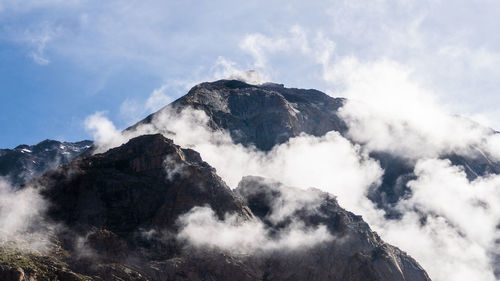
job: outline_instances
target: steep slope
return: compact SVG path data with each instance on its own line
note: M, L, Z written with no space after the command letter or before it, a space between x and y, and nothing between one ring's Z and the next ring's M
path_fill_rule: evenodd
M73 143L69 142L61 142L53 140L45 140L35 145L20 145L12 149L0 149L0 177L7 177L14 185L19 185L32 179L42 174L47 171L55 168L59 165L67 163L88 149L93 143L87 140Z
M300 191L256 178L245 178L234 194L217 175L216 171L201 159L197 152L179 147L160 135L143 135L105 153L75 160L30 182L30 186L37 186L49 205L44 220L57 225L53 237L53 250L43 255L15 253L18 257L12 260L12 249L0 248L0 276L7 281L49 277L53 280L343 280L401 280L412 281L429 280L426 273L415 261L399 250L383 242L360 218L342 209L330 195L316 191L306 192L314 195L317 208L295 208L279 221L269 219L269 210L275 211L272 203L276 198L288 205L290 198L281 195ZM193 207L213 209L215 222L231 227L264 224L270 240L280 239L276 235L291 225L291 220L305 228L312 228L323 225L334 239L292 250L279 246L267 251L250 251L243 254L218 246L198 245L187 239L180 239L178 233L187 227L183 218L198 209ZM247 239L253 239L252 232L247 232ZM216 232L207 238L218 239Z

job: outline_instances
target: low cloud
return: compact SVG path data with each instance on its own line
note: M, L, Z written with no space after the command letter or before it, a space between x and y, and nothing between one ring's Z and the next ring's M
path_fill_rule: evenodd
M104 112L97 112L92 115L88 116L85 120L85 127L87 131L91 132L94 140L95 140L97 149L96 152L103 152L107 150L107 148L121 145L124 141L122 134L118 131L114 125L109 119L105 117Z
M255 70L249 70L245 71L238 67L236 63L223 57L218 57L218 58L215 64L211 69L213 76L206 80L223 79L231 79L238 80L254 85L259 85L265 82L270 79L264 74L262 74Z
M399 203L398 207L404 215L401 220L384 221L380 219L372 222L372 226L377 230L386 241L402 248L416 258L435 280L497 280L494 274L496 270L494 264L500 253L497 243L499 236L497 226L500 221L500 199L498 188L500 181L500 176L494 175L469 181L462 167L453 166L448 160L427 159L418 161L414 171L418 177L407 185L412 189L413 196Z
M492 130L466 118L453 115L448 109L440 104L436 94L429 90L424 88L412 79L412 70L393 61L385 60L364 63L353 57L347 57L336 63L325 72L325 79L336 82L340 87L338 94L348 98L344 107L340 110L340 114L348 124L349 130L348 135L357 142L363 144L364 148L370 151L382 151L391 153L404 158L415 160L420 158L437 157L452 153L473 157L484 151L489 156L500 160L500 155L492 143L498 143L498 138Z
M47 202L43 199L38 190L29 186L22 189L18 189L14 187L5 179L0 177L0 247L5 242L9 242L9 246L14 246L22 250L33 250L42 252L47 250L51 243L50 238L50 232L54 230L55 226L48 223L43 216L47 208Z
M182 175L186 176L188 175L188 171L186 165L177 159L170 155L167 155L164 161L165 170L167 175L167 180L171 181L177 176Z
M8 235L13 235L25 232L28 230L30 224L36 220L38 220L38 216L43 212L46 206L44 201L36 190L32 188L26 188L19 190L17 190L5 180L0 178L0 229L2 229L2 233L6 233Z
M188 241L192 245L198 247L212 247L229 251L234 254L253 254L257 252L266 252L276 250L295 250L310 247L329 241L333 240L333 237L324 225L313 228L306 228L300 223L293 223L288 226L277 234L274 234L272 238L263 223L258 220L242 221L237 215L227 215L224 220L219 220L211 209L207 207L195 207L189 212L183 215L178 219L182 226L177 238Z
M252 198L259 198L263 200L262 204L266 204L270 209L265 219L275 225L287 220L293 220L297 211L301 211L308 214L317 214L321 215L319 211L321 204L325 202L325 194L314 188L304 189L286 186L276 180L262 177L249 176L243 178L238 185L236 192L248 202Z
M411 70L391 61L362 62L354 57L341 62L324 75L341 83L340 92L351 98L339 112L349 125L349 137L360 144L354 144L336 132L330 132L321 137L301 135L274 147L270 152L263 152L251 147L234 144L228 132L210 130L207 125L208 117L201 111L186 109L179 113L171 109L165 109L153 119L152 123L138 126L135 131L122 132L116 139L100 143L102 151L119 144L134 136L146 133L160 132L177 144L197 150L205 161L217 169L218 173L233 189L244 175L254 175L275 179L288 185L304 188L315 187L337 196L341 206L360 215L388 242L399 247L417 259L435 280L494 280L495 260L498 256L497 231L499 216L496 187L500 183L495 175L479 177L472 182L467 179L462 169L438 158L449 153L467 156L483 155L490 159L498 159L500 138L491 130L465 118L451 115L447 109L441 105L433 92L427 90L412 80ZM196 209L182 218L184 233L180 236L194 244L217 247L238 252L237 244L245 245L244 251L264 250L241 237L251 228L256 239L271 249L288 241L284 233L280 242L268 240L265 228L258 222L241 223L229 216L223 221L216 219L210 209ZM377 161L368 157L371 151L383 151L409 159L415 164L416 179L407 185L413 195L396 205L403 215L400 220L389 220L384 217L384 211L378 209L366 196L369 189L380 184L383 171ZM309 203L290 193L298 201L290 200L275 211L274 219L279 220L298 205ZM311 231L298 227L297 238ZM224 237L228 242L209 237Z
M452 115L449 109L442 105L437 94L424 87L414 79L412 69L390 60L363 62L354 57L347 57L331 65L325 72L325 79L340 86L337 94L350 98L339 112L349 126L348 135L367 151L384 151L407 159L415 164L414 173L416 178L407 184L412 196L399 202L397 207L404 216L399 220L387 220L374 210L360 209L363 216L382 238L406 251L420 262L434 280L495 280L495 264L499 254L497 242L499 235L497 227L500 221L499 196L497 189L500 177L496 175L485 175L470 182L461 166L453 166L451 161L438 158L451 154L496 161L500 159L498 151L499 137L493 130L464 117Z
M274 179L290 186L306 187L316 187L338 196L341 205L356 212L359 206L370 203L364 199L368 188L379 183L383 171L375 160L369 159L368 154L362 151L361 147L352 144L336 132L330 132L322 137L303 135L293 138L288 142L277 146L267 153L238 144L234 144L229 134L222 131L213 131L207 127L208 118L204 112L187 108L179 113L171 109L165 109L153 119L151 124L140 125L134 131L126 131L112 138L97 142L98 147L97 151L102 152L125 142L129 139L142 134L161 133L166 137L173 139L176 144L193 149L199 152L204 160L217 169L217 173L223 178L230 187L236 187L242 177L249 175L255 175ZM108 128L110 132L101 132L102 135L114 135L114 126L105 125L98 128ZM109 120L102 120L99 114L97 120L104 124L108 124Z

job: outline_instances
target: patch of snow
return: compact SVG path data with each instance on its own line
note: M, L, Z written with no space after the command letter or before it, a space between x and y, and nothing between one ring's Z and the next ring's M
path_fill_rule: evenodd
M24 153L32 153L32 151L28 149L22 149L21 152Z

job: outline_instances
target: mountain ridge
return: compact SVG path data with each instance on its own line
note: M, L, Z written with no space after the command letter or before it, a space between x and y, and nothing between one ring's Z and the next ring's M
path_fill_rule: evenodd
M47 215L53 223L65 225L55 240L65 254L48 256L53 264L63 262L65 270L55 265L49 273L56 277L69 269L72 277L96 280L120 279L131 280L224 280L230 275L242 280L297 280L313 276L318 280L430 280L423 268L404 252L383 242L361 218L342 209L336 201L324 194L318 196L320 215L307 208L295 209L292 214L277 221L271 210L275 200L288 202L280 196L285 190L301 198L308 198L306 194L276 182L254 177L243 178L235 191L231 190L217 174L215 169L202 160L198 152L177 146L173 141L158 134L138 136L127 140L124 144L98 154L89 143L82 142L84 148L66 158L60 167L50 166L36 175L44 174L21 187L38 186L44 198L50 202ZM221 80L199 84L192 88L187 94L123 131L132 132L143 125L155 125L155 118L167 111L178 113L189 107L206 113L209 130L228 132L233 142L266 154L274 147L304 134L320 137L334 130L354 145L361 145L348 136L348 126L338 113L347 100L340 98L333 98L317 90L287 88L280 84L251 85L237 80ZM356 237L345 249L328 242L316 247L318 260L308 256L288 256L285 251L267 252L265 260L251 254L244 258L227 250L221 250L218 242L188 235L180 243L172 233L185 233L193 221L199 223L197 215L211 222L198 229L203 232L213 224L232 230L246 221L266 235L259 238L272 248L281 243L279 239L287 231L315 233L326 228L329 234L336 237L346 231ZM381 184L370 189L367 195L391 219L398 219L401 215L395 205L411 195L406 185L415 178L414 163L391 153L375 151L368 155L379 162L384 172ZM500 171L500 164L489 160L486 155L470 156L448 154L439 156L463 167L468 178L472 179ZM0 270L0 274L16 274L22 271L27 277L42 276L39 270L34 273L23 267L14 267L9 263L9 268ZM28 155L38 150L22 144L14 149L17 154ZM74 246L78 244L97 256L83 254ZM343 262L339 265L328 263L332 255ZM196 189L205 182L216 189ZM237 214L233 226L231 214L234 210ZM192 178L182 173L187 166L189 171ZM210 201L217 193L224 198ZM31 178L21 177L20 184ZM296 221L302 228L294 229ZM91 260L98 256L97 265ZM272 264L278 266L279 270L273 270ZM248 192L248 185L256 192ZM310 189L308 194L318 194ZM206 246L197 247L198 242ZM3 156L0 150L0 164Z
M229 189L211 166L202 160L196 151L181 148L160 134L139 136L118 147L101 154L78 158L31 181L27 186L35 186L48 203L46 219L59 225L51 238L57 250L45 256L50 260L43 262L24 256L32 266L28 268L23 265L17 267L8 261L5 269L0 268L0 276L22 272L24 280L46 276L63 280L232 280L236 277L240 280L301 280L312 276L316 280L343 280L347 281L386 280L426 281L430 279L417 262L398 249L383 242L361 218L341 208L334 198L325 193L304 191L254 177L243 179L236 193ZM320 209L298 208L288 215L295 223L286 219L276 224L267 224L265 233L252 231L260 228L265 216L255 217L251 208L245 204L261 192L269 195L268 199L287 203L288 199L279 194L294 192L306 197L312 194ZM198 227L201 222L201 231L214 224L230 229L247 229L246 235L259 241L268 241L271 248L263 248L252 242L248 249L236 243L235 247L243 247L245 254L241 255L226 247L227 240L219 240L217 233L201 237L190 230L190 226ZM325 240L311 241L312 244L288 249L286 239L289 229L294 233L311 235L324 228ZM200 210L213 210L214 216L199 222ZM0 248L0 260L10 253L8 249ZM260 208L253 204L255 210L265 207L266 202L260 202ZM196 243L197 239L210 242L200 245ZM45 269L49 264L64 264ZM8 277L5 281L16 280Z
M66 163L83 153L92 146L93 142L88 140L73 142L63 142L46 139L35 145L27 145L25 144L19 145L12 149L0 149L0 177L6 178L15 185L20 185L43 173L56 167L60 164Z

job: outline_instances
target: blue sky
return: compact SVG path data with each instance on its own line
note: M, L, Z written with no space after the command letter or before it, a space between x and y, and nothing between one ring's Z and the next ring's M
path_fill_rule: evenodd
M357 1L105 1L79 0L0 0L0 148L13 147L22 143L33 144L47 138L72 141L91 138L84 125L86 117L101 111L119 128L124 128L181 95L198 82L223 78L235 73L251 69L257 70L263 79L283 83L288 86L320 89L332 95L350 95L343 88L344 77L358 77L359 71L374 71L381 68L371 67L384 62L392 70L407 73L404 83L432 94L453 113L463 115L500 129L500 38L498 34L500 1L438 1L416 0L394 1L385 0ZM379 86L400 95L408 88L399 84L393 84L390 79Z

